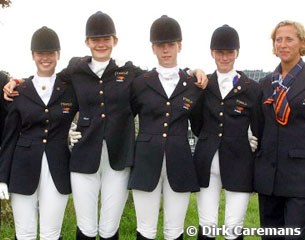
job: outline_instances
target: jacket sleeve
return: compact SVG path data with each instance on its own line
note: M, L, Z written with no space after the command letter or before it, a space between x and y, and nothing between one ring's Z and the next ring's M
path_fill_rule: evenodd
M191 112L190 118L191 128L192 132L198 137L202 128L203 122L203 99L204 93L202 93L200 97L197 100Z
M261 142L264 125L264 118L262 108L262 103L263 93L260 85L259 84L256 91L257 93L255 97L255 103L250 113L250 127L253 135L258 138L258 145L257 152L260 148L260 142Z
M125 66L133 71L135 78L138 77L147 72L147 70L144 70L139 67L134 65L131 61L127 61Z
M8 116L7 117L5 122L5 126L4 130L3 139L0 151L0 182L4 182L8 184L9 182L10 173L12 164L13 155L15 150L17 141L20 133L21 125L21 121L20 116L17 110L16 109L15 102L12 102L9 106Z
M71 83L72 76L75 70L76 68L77 70L78 65L82 60L82 58L78 57L73 57L69 62L67 67L62 70L62 71L58 73L58 76L64 80L65 81L69 83Z

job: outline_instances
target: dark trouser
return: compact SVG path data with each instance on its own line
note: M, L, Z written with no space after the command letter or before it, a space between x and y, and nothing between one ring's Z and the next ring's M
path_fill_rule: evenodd
M300 235L274 236L262 236L263 240L275 239L278 240L305 240L305 198L284 197L263 195L264 194L259 194L259 207L261 227L264 228L292 228L295 233L297 229L300 231Z

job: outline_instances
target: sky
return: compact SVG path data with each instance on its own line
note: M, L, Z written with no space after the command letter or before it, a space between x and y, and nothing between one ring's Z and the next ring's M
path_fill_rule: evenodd
M26 77L35 74L36 68L31 56L30 45L32 34L39 28L43 26L49 27L56 31L59 36L61 44L61 57L56 70L59 71L67 65L71 57L90 55L90 51L85 44L85 27L88 17L97 11L101 11L110 15L114 21L119 41L112 54L113 58L123 61L131 60L134 64L146 69L151 69L157 65L157 61L152 52L149 37L150 27L154 20L164 15L174 18L180 23L183 37L182 50L178 57L178 67L201 68L208 74L215 70L215 63L211 56L209 47L212 34L217 27L227 24L236 29L239 34L241 47L239 56L235 63L235 69L240 70L250 69L255 70L273 71L280 60L272 54L272 43L270 35L277 23L287 19L297 21L305 25L305 0L299 0L199 0L12 0L12 5L8 8L0 8L0 70L8 71L13 77Z

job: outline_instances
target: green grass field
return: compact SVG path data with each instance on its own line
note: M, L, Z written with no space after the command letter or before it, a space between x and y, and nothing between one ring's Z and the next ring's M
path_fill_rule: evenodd
M136 224L135 212L132 199L131 194L126 205L124 213L121 220L120 233L120 240L135 240ZM8 203L2 201L3 212L1 218L0 240L14 240L14 226L12 218L12 214ZM73 205L73 200L74 199L70 198L66 211L64 222L62 229L63 240L74 240L75 238L76 222ZM253 194L250 200L244 226L247 227L259 227L258 205L257 200L257 195ZM186 218L185 223L185 229L190 226L198 226L198 217L197 212L196 199L195 194L192 194ZM159 217L158 234L157 239L163 239L162 230L162 226L163 212L161 208ZM219 225L223 225L224 205L224 195L222 194L219 218ZM260 239L259 237L249 236L244 238L247 240L256 240ZM192 237L185 234L184 239L187 240L194 240L198 238ZM218 237L217 240L223 239L223 237Z

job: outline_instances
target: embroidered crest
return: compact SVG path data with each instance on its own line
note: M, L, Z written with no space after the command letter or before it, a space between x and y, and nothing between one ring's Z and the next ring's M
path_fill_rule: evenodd
M61 112L64 113L70 113L71 107L72 107L72 103L62 102L61 105L63 111Z
M239 99L237 99L236 102L237 103L243 106L247 106L248 104L245 102Z
M183 108L187 110L189 110L191 107L193 103L194 102L190 99L186 97L183 97Z
M244 112L244 107L240 106L236 106L234 110L234 112L241 113L242 113L243 110Z
M115 74L117 83L118 82L124 82L125 79L128 74L128 71L116 71Z

